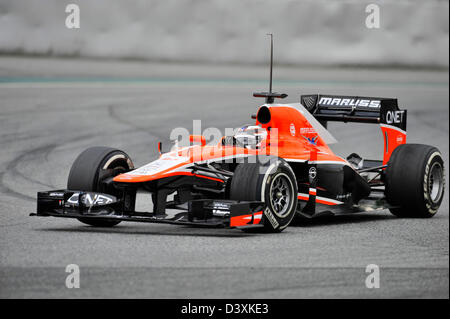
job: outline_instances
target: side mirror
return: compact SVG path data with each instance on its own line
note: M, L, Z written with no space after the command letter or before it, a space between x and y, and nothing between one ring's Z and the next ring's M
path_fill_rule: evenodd
M160 156L162 153L162 142L158 142L158 150Z
M199 143L203 146L207 145L206 144L206 140L204 136L200 135L191 135L189 136L190 142L191 144L195 143Z

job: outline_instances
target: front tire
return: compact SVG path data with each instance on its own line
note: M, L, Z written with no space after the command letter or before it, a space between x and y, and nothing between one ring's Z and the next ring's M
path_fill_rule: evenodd
M399 207L389 209L393 214L399 217L431 218L435 215L443 199L445 187L445 175L443 159L441 154L437 148L432 146L419 144L404 144L397 147L393 152L386 168L386 198L389 203Z
M288 163L282 159L274 157L264 157L264 164L259 160L263 157L252 157L252 161L248 158L237 166L231 181L230 192L230 199L236 200L257 201L264 201L266 206L261 223L263 224L263 231L268 232L280 232L286 228L292 220L296 212L297 202L297 184L295 175ZM259 230L259 227L254 230Z
M88 191L106 193L116 195L114 189L108 189L103 182L105 179L128 171L134 168L132 161L125 152L113 148L105 147L91 147L82 152L76 159L71 168L68 179L67 188L71 190ZM120 223L120 221L109 219L100 219L78 218L81 222L92 226L101 227L112 227Z

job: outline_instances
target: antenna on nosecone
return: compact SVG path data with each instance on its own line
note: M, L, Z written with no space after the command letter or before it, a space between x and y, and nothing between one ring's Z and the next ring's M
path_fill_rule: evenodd
M266 34L271 37L270 38L270 69L269 88L269 92L253 93L254 98L255 97L263 97L267 100L266 101L267 104L274 103L274 99L277 98L283 98L287 97L287 94L282 94L274 92L272 92L272 88L273 68L273 34L271 33Z

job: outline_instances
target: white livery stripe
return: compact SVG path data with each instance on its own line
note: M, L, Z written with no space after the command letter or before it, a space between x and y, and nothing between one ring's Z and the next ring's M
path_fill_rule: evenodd
M395 126L390 125L386 124L380 124L380 127L389 128L389 129L393 129L401 133L406 135L407 133L407 132Z
M332 204L337 204L335 205L343 204L343 202L337 200L324 197L318 196L316 196L316 201L321 201L326 202ZM298 193L299 200L300 199L304 199L302 200L309 199L309 194L302 193Z
M345 165L350 166L345 160L341 161L329 161L325 160L321 161L322 160L310 161L298 159L288 158L284 158L286 161L291 162L307 162L310 164L330 164Z

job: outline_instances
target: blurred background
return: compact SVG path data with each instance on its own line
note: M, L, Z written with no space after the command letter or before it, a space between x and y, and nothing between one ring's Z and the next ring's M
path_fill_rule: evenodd
M448 19L449 3L445 0L375 0L371 1L349 0L338 1L332 0L245 0L241 1L217 0L170 0L166 1L136 0L78 0L74 1L46 0L0 0L0 53L48 56L141 59L156 61L212 63L264 63L267 58L267 43L264 39L266 33L274 33L276 46L276 62L280 64L299 65L341 65L398 66L448 68L449 37L448 30ZM64 9L71 3L77 4L80 9L80 29L69 29L63 26L67 16ZM366 27L366 21L371 12L371 4L379 7L379 28Z

